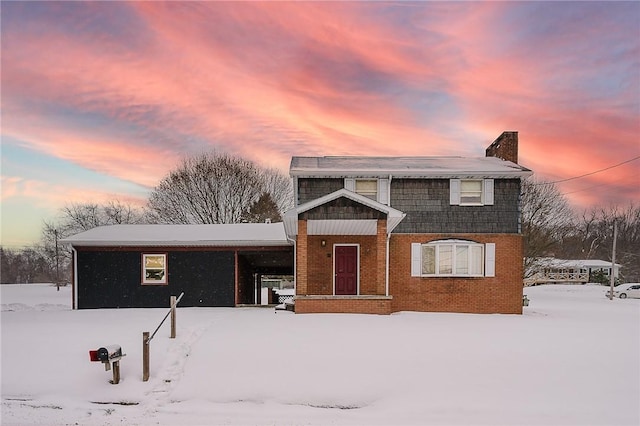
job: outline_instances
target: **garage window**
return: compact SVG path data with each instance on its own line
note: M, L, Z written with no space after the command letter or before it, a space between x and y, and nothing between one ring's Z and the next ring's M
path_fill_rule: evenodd
M167 254L157 254L142 254L142 284L149 285L167 285Z

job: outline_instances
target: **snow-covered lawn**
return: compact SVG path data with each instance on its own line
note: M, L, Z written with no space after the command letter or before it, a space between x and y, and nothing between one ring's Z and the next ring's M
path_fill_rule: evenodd
M640 300L606 300L603 286L543 286L524 289L532 302L523 315L478 315L405 312L387 316L327 314L297 315L268 308L181 308L177 312L178 337L170 340L168 319L151 343L151 379L142 382L142 331L153 331L168 309L70 310L70 287L58 291L50 285L1 285L2 424L115 424L346 425L640 425ZM111 374L99 363L89 362L88 350L115 343L120 344L127 355L121 361L121 384L110 385Z

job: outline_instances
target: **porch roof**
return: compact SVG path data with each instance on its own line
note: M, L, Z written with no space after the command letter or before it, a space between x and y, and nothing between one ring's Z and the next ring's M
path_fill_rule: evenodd
M284 225L287 236L291 238L298 234L298 216L302 213L342 197L347 198L361 204L386 214L387 218L387 233L389 233L403 220L406 214L398 210L356 193L343 188L339 190L319 198L300 205L286 212L284 216ZM324 220L308 220L308 227L307 231L309 235L375 235L377 232L377 219L326 219Z

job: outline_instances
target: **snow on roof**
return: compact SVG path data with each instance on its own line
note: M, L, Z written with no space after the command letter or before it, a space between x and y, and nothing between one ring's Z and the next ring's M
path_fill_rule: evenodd
M159 224L155 225L115 225L98 227L61 240L61 242L76 246L286 246L290 245L285 233L283 223L273 223L212 224L184 225Z
M310 177L333 176L347 177L368 176L420 177L443 178L487 177L504 178L512 178L525 177L533 174L530 170L517 164L494 157L360 157L338 156L327 156L323 157L292 157L289 174L293 177Z
M551 258L541 258L536 261L537 264L543 267L558 268L573 268L577 269L600 268L610 268L612 263L611 261L607 261L595 259L571 260ZM616 264L617 269L621 267L621 264Z

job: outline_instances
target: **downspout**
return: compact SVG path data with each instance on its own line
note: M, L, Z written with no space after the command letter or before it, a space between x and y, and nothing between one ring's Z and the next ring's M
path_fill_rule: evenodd
M387 229L386 247L385 278L385 296L389 296L389 287L390 253L389 244L390 246L390 238L391 232ZM387 205L391 208L391 186L392 176L390 173L388 180L387 201Z
M78 280L77 267L77 252L75 248L71 245L72 253L73 275L72 278L72 309L77 311L78 307L78 295L77 284Z
M286 239L293 243L294 253L294 269L293 273L294 283L294 299L297 292L297 239L293 239L288 236L285 231ZM294 199L294 208L296 208L299 204L298 177L296 175L293 179ZM298 219L298 215L296 213L296 224Z
M386 269L385 274L386 272L385 281L385 296L389 296L389 269L390 253L389 246L390 236L390 232L387 232L386 245Z

